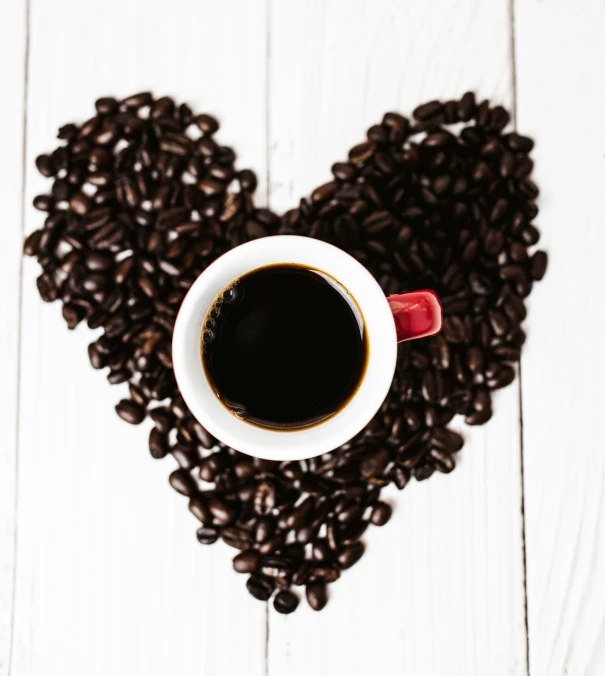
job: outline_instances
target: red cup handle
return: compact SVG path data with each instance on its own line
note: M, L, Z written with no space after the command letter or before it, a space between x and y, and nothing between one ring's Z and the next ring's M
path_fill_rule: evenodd
M440 331L442 326L442 309L440 301L436 293L429 290L424 290L403 294L396 294L386 297L392 312L396 328L398 342L434 335Z

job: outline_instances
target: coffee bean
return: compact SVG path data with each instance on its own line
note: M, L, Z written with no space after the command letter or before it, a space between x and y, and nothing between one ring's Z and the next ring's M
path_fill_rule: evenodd
M151 104L153 99L151 93L147 92L142 92L130 96L123 99L121 103L124 107L131 108L139 108Z
M543 251L536 251L532 257L531 262L531 275L533 280L540 281L544 276L546 271L547 265L547 254Z
M204 500L199 497L192 497L189 502L188 508L191 513L200 521L204 524L209 524L212 522L212 518L206 503Z
M54 201L52 197L48 195L39 195L34 198L33 203L34 208L40 211L50 211L54 205Z
M438 101L432 101L421 105L414 109L413 116L417 119L422 120L426 120L437 115L441 112L443 108L442 104Z
M432 441L433 445L440 449L449 453L453 453L458 452L462 448L464 441L460 434L444 427L434 427L432 433Z
M310 575L312 579L318 579L322 580L327 583L331 583L337 580L340 576L340 572L337 567L329 565L318 564L320 565L313 565L311 568Z
M260 483L257 488L254 499L254 508L257 514L265 515L271 513L275 505L276 497L275 486L270 482L265 481Z
M256 574L252 574L249 578L246 584L247 589L253 597L261 601L267 601L273 592L275 587L274 581L264 576Z
M272 554L280 550L284 543L285 537L283 534L279 534L266 540L260 544L259 548L259 552L264 555Z
M434 468L443 473L450 473L455 467L455 459L451 454L437 448L433 448L430 453L430 457L433 463Z
M487 409L485 410L478 410L466 416L465 419L466 424L471 425L477 425L484 424L491 418L492 414L491 409Z
M468 92L463 95L458 105L458 116L461 121L465 122L471 119L475 111L475 96L473 92Z
M253 550L246 550L235 556L233 560L233 567L236 572L243 573L252 573L257 571L260 567L261 557L259 553Z
M371 523L378 526L382 526L386 524L390 519L392 512L391 507L387 504L382 502L378 502L373 508L371 513L370 518Z
M527 153L533 149L534 145L533 141L527 137L520 135L516 133L512 133L505 137L505 139L510 149L516 152Z
M178 492L190 498L194 493L196 489L195 483L189 473L182 469L179 469L172 472L169 478L170 485Z
M389 462L390 456L388 450L382 446L378 448L372 449L365 453L360 464L360 472L363 477L367 478L375 476L383 472Z
M492 389L499 389L507 386L513 382L515 376L515 372L513 368L507 365L502 365L498 372L486 380L488 386Z
M252 544L252 537L250 532L242 528L235 526L229 526L223 529L221 535L224 542L228 545L241 550L248 549Z
M219 525L225 525L230 523L235 519L237 512L237 507L223 498L217 495L213 495L209 501L209 507L211 512Z
M127 399L123 399L116 405L115 410L122 419L131 424L138 425L145 419L145 409L133 401Z
M337 555L337 559L339 566L343 569L347 569L351 567L356 563L357 563L363 554L364 550L364 546L361 542L357 542L349 546L343 548Z
M283 590L278 592L273 600L273 606L277 612L286 615L295 611L298 605L298 597L290 591Z
M159 428L155 427L150 431L149 442L149 447L150 453L153 458L160 459L166 456L168 452L168 444L166 436L160 432Z
M339 530L338 536L339 542L345 545L350 545L357 541L365 531L367 527L367 522L360 520L348 524Z
M36 166L38 170L42 175L46 177L50 177L54 176L56 172L56 168L53 161L52 156L45 154L38 156L35 161Z
M375 151L375 144L371 142L366 142L358 145L353 148L349 151L349 160L354 164L361 164L367 160L372 156Z
M327 588L325 582L321 580L316 580L308 583L306 586L306 597L309 605L313 610L320 611L326 606L328 598L327 597Z
M219 127L217 120L213 117L209 115L205 114L201 114L194 118L194 122L203 133L211 135L217 131Z
M202 544L212 544L216 542L219 536L219 531L217 528L209 526L204 526L204 527L197 529L197 537L198 541Z

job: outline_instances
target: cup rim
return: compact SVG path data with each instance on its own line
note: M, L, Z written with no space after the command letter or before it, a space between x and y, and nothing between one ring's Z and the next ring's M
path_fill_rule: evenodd
M285 461L306 459L328 452L347 442L367 425L383 403L390 387L396 366L397 344L395 325L386 297L375 279L365 267L349 254L330 244L313 238L291 235L276 235L247 242L223 254L204 270L191 286L182 303L175 322L172 345L174 375L182 397L193 415L214 437L238 451L264 459ZM341 410L329 418L311 427L295 430L284 430L261 428L238 418L219 400L207 378L202 363L200 348L200 337L206 316L219 293L234 280L257 268L282 263L292 263L316 268L335 278L352 296L363 315L369 346L365 373L356 393Z

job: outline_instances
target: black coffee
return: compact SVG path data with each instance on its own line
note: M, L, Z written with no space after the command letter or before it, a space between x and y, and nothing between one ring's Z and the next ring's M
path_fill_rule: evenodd
M280 264L257 269L243 276L222 293L208 316L202 336L202 358L206 373L218 396L236 415L263 427L294 429L315 424L333 415L347 403L360 384L366 365L367 343L362 319L353 301L344 289L322 272L290 264Z

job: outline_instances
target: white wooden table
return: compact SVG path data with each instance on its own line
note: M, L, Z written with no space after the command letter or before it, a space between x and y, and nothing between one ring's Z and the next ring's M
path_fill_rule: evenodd
M603 316L605 224L605 2L599 0L177 0L4 0L0 17L0 120L2 124L0 259L0 676L262 675L601 676L605 673L605 481ZM125 425L112 410L122 391L91 370L85 349L92 336L86 327L67 333L57 304L42 304L35 289L36 263L20 259L22 237L42 222L30 200L47 185L34 169L34 156L52 148L58 125L91 116L93 100L104 94L123 96L144 89L171 95L221 119L220 139L237 150L239 166L254 168L260 180L258 199L280 212L329 178L329 169L387 109L409 113L420 101L458 96L470 88L513 109L518 129L536 138L536 178L541 188L539 226L551 260L547 277L532 293L520 379L496 397L494 418L484 428L465 430L467 440L456 472L389 494L397 508L388 527L368 531L366 556L333 587L327 609L317 615L305 605L287 618L251 598L230 563L233 549L199 546L185 500L167 486L167 464L149 459L145 430Z

